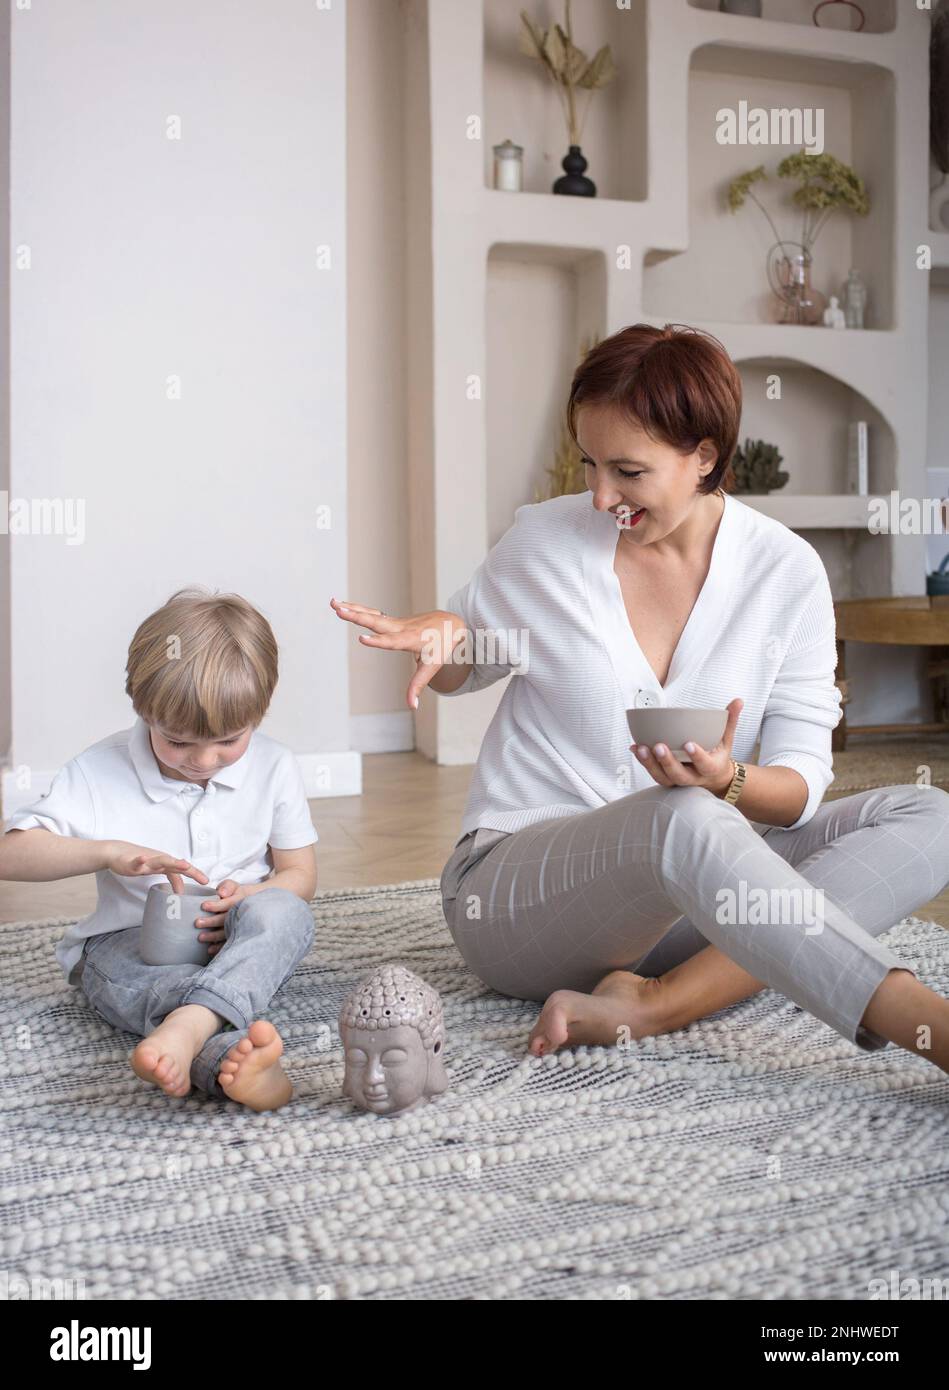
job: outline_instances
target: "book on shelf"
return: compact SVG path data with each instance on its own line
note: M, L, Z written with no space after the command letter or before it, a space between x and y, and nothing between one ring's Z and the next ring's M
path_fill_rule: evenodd
M851 495L865 496L869 495L868 465L868 429L866 420L851 421L848 427L848 459L846 492Z

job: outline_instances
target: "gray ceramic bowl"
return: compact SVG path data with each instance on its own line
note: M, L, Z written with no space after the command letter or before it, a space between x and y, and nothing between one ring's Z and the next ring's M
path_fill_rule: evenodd
M691 763L692 759L683 746L688 740L696 743L707 752L720 743L728 718L728 710L661 707L627 709L627 720L632 739L637 743L647 744L651 748L662 741L680 762Z
M218 896L212 885L187 884L183 893L178 896L172 892L170 882L153 885L148 891L142 923L141 956L145 963L153 965L188 964L207 965L210 959L207 943L200 940L199 933L194 924L196 918L211 915L200 908L201 901Z

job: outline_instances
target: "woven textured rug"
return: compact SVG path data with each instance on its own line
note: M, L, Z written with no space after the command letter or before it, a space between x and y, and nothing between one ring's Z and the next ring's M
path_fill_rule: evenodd
M846 750L833 752L834 780L828 790L827 800L865 789L907 783L918 783L921 768L927 769L928 780L932 785L949 789L949 737L909 738L902 736L864 736L851 737ZM757 750L753 758L757 762Z
M867 1300L872 1280L945 1278L949 1272L949 1079L928 1063L894 1047L866 1054L771 990L678 1033L616 1049L578 1048L535 1060L525 1050L538 1006L493 994L466 970L445 928L435 880L317 895L315 948L273 1004L297 1096L283 1111L258 1115L199 1094L171 1100L138 1080L126 1064L135 1037L112 1030L64 983L52 954L64 920L1 926L0 1271L32 1280L63 1280L90 1299L822 1299ZM340 1097L343 1066L335 1019L345 993L371 966L396 959L424 976L444 997L450 1090L421 1109L398 1118L364 1114ZM949 932L910 917L883 937L934 988L949 994Z

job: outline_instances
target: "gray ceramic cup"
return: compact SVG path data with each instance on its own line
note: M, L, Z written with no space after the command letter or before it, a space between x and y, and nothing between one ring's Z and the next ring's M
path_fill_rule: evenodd
M632 738L638 744L646 744L651 748L661 742L667 745L675 758L684 763L691 763L692 759L683 746L686 741L693 741L708 752L721 741L728 719L728 710L659 707L627 709L627 721Z
M201 901L218 896L212 885L188 884L182 894L173 894L170 883L154 884L147 893L142 926L141 955L144 962L153 965L190 964L207 965L210 959L207 942L201 941L194 923L196 918L211 915L200 908Z

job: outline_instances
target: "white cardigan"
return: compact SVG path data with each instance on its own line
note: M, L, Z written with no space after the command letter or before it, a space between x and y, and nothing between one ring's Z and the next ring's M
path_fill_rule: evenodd
M620 533L612 514L594 510L590 491L518 507L513 525L490 551L469 582L442 605L462 617L471 632L527 633L526 669L517 672L518 645L480 653L499 664L479 663L452 696L479 690L514 672L483 740L463 816L461 836L478 826L511 831L551 817L572 815L657 784L632 754L625 710L639 704L722 709L736 696L744 700L732 749L734 757L748 762L760 736L759 764L792 767L804 777L810 791L801 817L786 829L796 829L812 818L833 778L831 732L840 720L840 693L836 683L835 615L828 579L817 550L790 529L727 494L706 580L674 652L665 687L661 686L632 633L613 562ZM759 834L768 827L752 821Z

